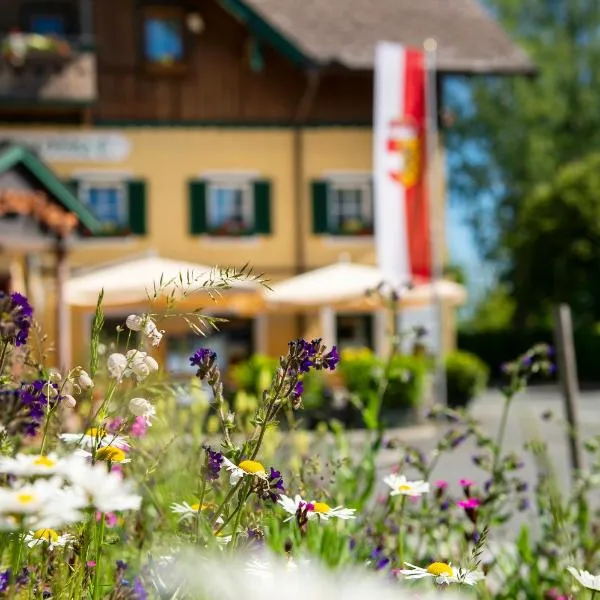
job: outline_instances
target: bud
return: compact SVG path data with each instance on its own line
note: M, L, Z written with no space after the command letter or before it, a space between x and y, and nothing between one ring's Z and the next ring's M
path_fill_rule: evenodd
M49 381L55 383L60 383L62 380L62 375L57 369L53 368L49 370Z
M68 394L64 396L62 402L65 407L70 408L74 408L77 404L75 399L72 395Z
M158 371L159 367L159 366L156 360L152 357L148 355L144 358L144 363L148 368L150 372L154 372Z
M122 354L118 353L113 353L108 357L107 362L107 367L109 372L109 376L120 381L123 377L127 368L128 359Z
M131 413L138 417L145 417L147 422L148 422L151 417L155 416L156 412L155 407L147 400L143 398L132 398L129 403L129 409Z
M90 389L94 387L94 382L86 371L80 368L77 378L77 383L82 390Z
M145 317L133 314L127 317L126 322L126 326L132 331L137 332L141 331L144 326Z

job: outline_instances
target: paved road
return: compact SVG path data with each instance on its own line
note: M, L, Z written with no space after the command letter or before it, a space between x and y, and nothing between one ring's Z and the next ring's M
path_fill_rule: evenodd
M531 388L513 401L507 427L504 447L507 452L514 451L522 455L525 465L519 474L532 485L536 480L536 470L531 455L523 451L524 442L534 439L542 439L547 442L548 452L560 484L566 488L570 485L570 466L564 409L561 395L556 387ZM474 465L471 458L475 451L475 445L469 441L441 459L432 478L455 482L464 477L483 483L483 472ZM472 406L471 411L487 432L494 434L498 431L501 418L503 399L498 391L489 390ZM600 391L586 391L581 393L579 408L580 433L583 440L600 434ZM426 452L430 451L445 428L424 426L412 429L388 432L393 436L416 446ZM382 474L389 471L390 467L398 460L398 451L383 451L379 462ZM554 418L550 421L543 420L540 415L549 410L553 412ZM518 527L520 520L510 528Z

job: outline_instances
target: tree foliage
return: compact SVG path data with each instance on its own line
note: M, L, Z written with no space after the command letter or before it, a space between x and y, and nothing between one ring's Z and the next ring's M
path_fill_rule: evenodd
M562 167L549 183L540 185L523 199L513 231L506 235L515 259L509 274L513 284L513 292L521 322L536 326L543 325L549 314L551 306L559 302L569 302L578 321L592 323L600 320L600 152Z
M515 264L521 260L520 250L523 246L521 237L511 235L517 223L523 220L524 201L540 184L551 181L562 166L584 158L590 152L600 150L600 68L600 2L592 0L486 0L490 10L529 55L540 71L536 77L498 77L476 78L465 83L467 92L449 99L449 107L455 116L455 124L446 134L453 157L451 183L457 195L468 203L474 226L484 254L506 266L505 273L508 283L516 272L528 271ZM552 245L558 256L572 247L572 240L562 237ZM531 235L537 234L535 221L527 221ZM546 256L546 266L551 269L552 257ZM529 286L535 288L539 281L530 279ZM555 280L555 285L562 285L565 279ZM562 293L555 288L555 296L566 296ZM537 277L540 270L529 271Z

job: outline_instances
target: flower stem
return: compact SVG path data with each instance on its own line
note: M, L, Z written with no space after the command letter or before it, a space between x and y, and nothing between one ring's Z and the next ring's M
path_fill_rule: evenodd
M96 551L94 571L93 594L93 600L97 600L100 595L99 583L100 563L103 540L105 525L105 514L101 512L99 524L97 526Z
M238 481L236 485L232 487L222 502L217 508L214 514L214 519L212 525L213 529L214 528L226 504L230 501L234 494L239 488L242 483L243 478Z
M404 530L403 532L404 524L404 513L406 501L406 495L403 495L400 506L399 515L398 545L398 553L400 568L404 568Z
M208 455L206 455L204 466L201 470L201 476L202 480L200 493L199 498L199 504L198 513L196 517L196 543L199 544L201 539L200 532L200 521L202 510L203 503L206 490L206 474L208 463Z
M233 529L232 537L231 546L233 550L235 550L239 533L240 522L241 522L242 509L246 501L250 494L250 487L252 483L250 477L248 481L240 493L240 499L238 505L236 509L237 514ZM226 524L224 522L223 526Z
M1 376L4 370L5 362L8 346L8 341L4 341L6 342L3 345L2 350L0 354L0 376Z

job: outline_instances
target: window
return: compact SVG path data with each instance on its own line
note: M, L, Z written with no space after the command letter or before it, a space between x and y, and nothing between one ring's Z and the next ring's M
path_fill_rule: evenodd
M313 233L349 236L364 236L373 234L372 188L369 177L353 176L340 177L326 180L313 181L312 185L313 205Z
M209 194L208 217L208 228L211 233L219 235L243 235L253 231L253 198L250 186L242 184L237 185L211 184Z
M66 34L66 20L64 16L56 14L35 14L30 17L30 32L42 35L54 35L62 37Z
M337 339L340 350L347 348L369 348L373 349L373 318L371 315L357 314L339 314L337 317Z
M122 184L114 183L98 183L97 182L82 185L82 199L88 206L96 217L103 225L108 230L118 231L125 229L128 224L128 213L126 203L127 201L125 188Z
M144 13L143 30L143 49L145 62L151 69L166 70L179 69L184 66L185 53L184 32L184 15L183 11L174 7L147 7Z
M76 173L74 178L64 182L67 186L102 224L104 236L147 235L147 185L144 180L132 178L130 174L119 172L99 172L92 171Z

